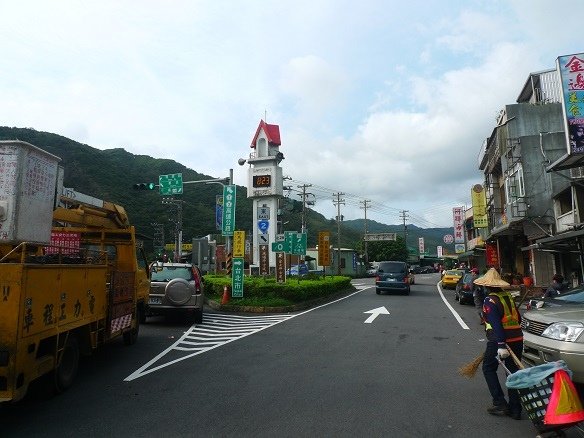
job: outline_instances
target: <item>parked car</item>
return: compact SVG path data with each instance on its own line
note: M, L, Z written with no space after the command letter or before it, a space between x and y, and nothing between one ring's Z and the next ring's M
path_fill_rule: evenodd
M458 281L464 274L464 270L446 270L442 277L442 288L455 289L456 285Z
M171 263L155 262L150 267L150 294L147 315L167 314L181 312L187 313L193 316L195 323L202 323L203 319L203 310L204 294L203 277L198 267L195 265L187 263Z
M455 289L455 300L458 301L460 305L467 303L474 304L473 292L474 286L473 282L477 277L472 273L464 273L464 275L460 278L456 284Z
M541 306L525 312L522 319L522 327L524 334L524 343L523 362L528 366L532 366L563 359L573 373L573 381L584 384L584 287L580 287L554 297L543 300Z
M411 277L407 263L400 261L384 261L379 263L377 271L377 275L375 280L376 292L378 295L382 292L391 292L396 291L405 293L406 295L410 293L410 286L413 280Z
M308 266L305 264L296 264L298 265L293 265L286 271L286 275L291 276L296 276L301 275L299 276L307 275L309 272Z
M377 268L371 268L366 271L367 276L370 277L375 277L377 274Z

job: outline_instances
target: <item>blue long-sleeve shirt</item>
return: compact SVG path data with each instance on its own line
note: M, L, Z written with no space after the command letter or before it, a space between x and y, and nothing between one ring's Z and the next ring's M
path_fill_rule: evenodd
M504 348L506 343L511 342L515 342L522 339L523 335L520 327L506 329L503 325L504 309L499 297L495 294L491 293L484 299L483 308L484 317L487 323L486 328L487 339L498 343L499 348ZM516 308L513 298L510 293L507 292L503 295L508 298L507 303ZM521 324L521 316L518 310L517 313L518 323Z

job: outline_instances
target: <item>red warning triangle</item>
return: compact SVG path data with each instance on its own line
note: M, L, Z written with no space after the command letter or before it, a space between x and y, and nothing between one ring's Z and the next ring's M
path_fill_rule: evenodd
M553 387L544 419L544 424L561 424L576 423L584 420L584 410L575 387L566 371L562 370L557 370L554 375L554 380Z

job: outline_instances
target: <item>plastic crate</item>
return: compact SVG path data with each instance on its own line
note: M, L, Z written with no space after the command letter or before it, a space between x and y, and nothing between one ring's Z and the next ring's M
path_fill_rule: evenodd
M536 427L544 427L543 419L544 419L551 394L553 389L554 375L552 374L547 377L537 384L528 388L518 390L520 397L521 403L528 416Z

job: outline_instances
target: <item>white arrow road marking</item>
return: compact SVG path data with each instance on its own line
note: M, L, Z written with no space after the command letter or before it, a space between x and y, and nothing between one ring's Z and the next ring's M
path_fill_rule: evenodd
M363 313L367 313L372 314L363 322L366 323L371 323L381 314L385 314L389 315L390 313L383 305L382 307L378 307L378 308L363 312Z

